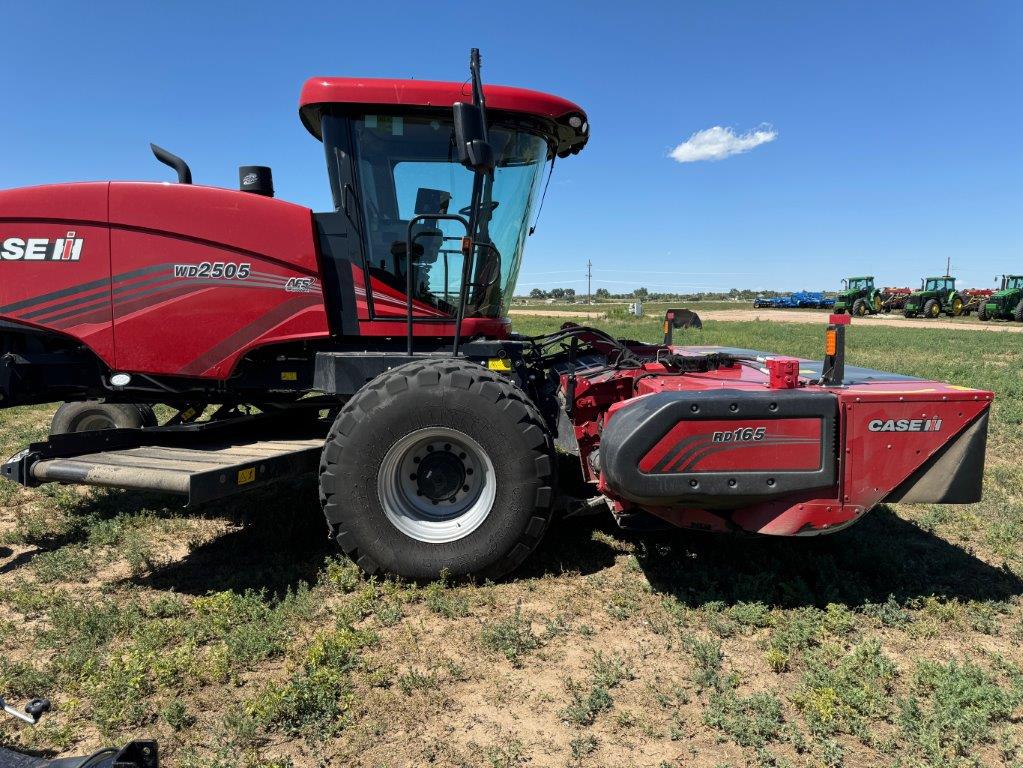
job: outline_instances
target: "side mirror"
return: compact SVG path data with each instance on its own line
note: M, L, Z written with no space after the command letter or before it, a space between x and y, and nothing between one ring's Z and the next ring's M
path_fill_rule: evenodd
M455 136L459 162L469 169L478 172L487 172L493 170L496 165L493 148L484 138L483 113L479 107L463 102L457 102L453 105Z
M848 279L844 278L840 280L842 281L841 282L844 288L848 286Z

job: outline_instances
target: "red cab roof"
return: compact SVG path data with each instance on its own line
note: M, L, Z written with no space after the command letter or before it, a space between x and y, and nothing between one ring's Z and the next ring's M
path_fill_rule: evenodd
M313 135L320 139L319 113L324 105L371 105L451 108L456 101L471 102L472 96L469 83L391 79L327 77L317 77L307 80L302 89L299 107L303 122ZM549 124L552 137L558 141L558 153L562 155L578 152L588 139L589 127L585 111L574 103L560 97L527 89L497 85L484 85L484 93L488 109L530 116Z

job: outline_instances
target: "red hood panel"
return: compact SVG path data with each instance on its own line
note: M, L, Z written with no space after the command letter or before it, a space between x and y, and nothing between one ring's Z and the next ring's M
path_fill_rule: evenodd
M251 253L298 267L310 273L317 272L316 252L312 237L313 226L310 209L282 200L220 188L192 185L134 182L111 182L110 187L110 223L115 226L161 232Z

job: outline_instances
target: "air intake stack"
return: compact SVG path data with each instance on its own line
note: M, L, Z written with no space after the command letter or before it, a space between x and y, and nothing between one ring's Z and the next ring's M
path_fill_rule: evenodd
M271 168L264 166L239 166L240 190L273 198L274 193Z

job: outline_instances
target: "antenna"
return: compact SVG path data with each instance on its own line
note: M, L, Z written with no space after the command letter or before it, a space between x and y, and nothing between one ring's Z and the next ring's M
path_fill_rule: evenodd
M482 118L482 132L484 141L488 141L488 130L486 118L486 106L481 77L481 60L479 48L472 48L470 54L470 66L473 94L473 105L479 108Z

